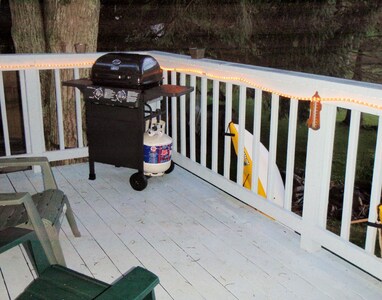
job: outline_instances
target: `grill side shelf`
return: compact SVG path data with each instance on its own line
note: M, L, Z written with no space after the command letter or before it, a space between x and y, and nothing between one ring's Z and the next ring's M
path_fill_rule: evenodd
M65 86L76 87L80 89L81 91L87 87L87 86L92 85L92 81L89 79L77 79L75 80L70 80L62 82L62 85Z
M168 84L166 85L162 85L145 90L143 94L144 100L147 101L154 99L161 96L168 97L177 97L185 95L190 93L195 89L192 87L173 85Z

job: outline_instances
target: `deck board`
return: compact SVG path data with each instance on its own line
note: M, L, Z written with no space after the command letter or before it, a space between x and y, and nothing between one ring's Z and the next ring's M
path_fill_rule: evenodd
M128 182L133 170L100 164L96 164L97 179L89 182L87 163L68 166L60 166L53 169L59 187L68 195L77 220L82 237L76 239L72 234L66 220L63 221L60 237L68 266L78 271L110 283L136 265L148 268L159 276L161 283L156 289L157 299L358 299L382 299L382 283L346 262L324 250L314 253L308 253L299 247L300 238L297 234L178 167L169 175L150 179L147 188L141 192L133 191ZM13 297L32 280L33 274L26 262L25 256L18 248L11 256L7 253L0 256L0 265L5 281L0 280L0 298L8 297L8 292ZM42 190L41 175L30 171L0 174L0 192L23 191L33 192ZM15 282L13 269L17 269L22 278Z
M190 289L186 280L178 275L177 271L163 259L155 249L151 249L152 245L144 239L140 233L135 231L130 225L125 216L120 213L121 210L113 208L103 197L102 194L110 201L117 203L121 201L121 205L127 207L126 196L122 197L122 201L117 199L122 196L114 190L103 184L101 178L93 182L89 182L81 175L70 173L69 183L75 184L80 192L85 201L92 201L92 208L97 215L104 221L101 227L97 226L98 221L96 216L79 216L80 218L84 217L88 221L94 220L94 224L86 224L88 228L94 228L93 233L101 247L105 249L112 259L120 261L115 264L122 269L127 270L132 266L140 263L128 262L125 257L133 252L130 252L126 245L133 244L136 249L136 253L142 252L146 254L145 261L148 260L148 263L152 264L151 268L143 264L146 267L154 271L158 266L166 272L166 277L162 280L167 280L177 297L182 298L190 296L195 299L197 295ZM124 252L113 255L114 249L119 249L116 244L123 248ZM105 239L105 237L118 236L119 240L114 239L114 242ZM63 167L59 170L65 175L68 168ZM99 186L96 191L91 185ZM152 253L148 258L146 252ZM110 229L110 234L105 231ZM108 189L109 193L105 194ZM183 285L182 289L178 288ZM125 244L123 246L122 240Z
M33 274L29 266L26 262L25 256L23 254L20 247L16 247L7 251L1 255L1 270L8 292L12 299L14 298L23 291L25 287L25 283L30 283L33 279ZM1 299L6 299L5 297Z

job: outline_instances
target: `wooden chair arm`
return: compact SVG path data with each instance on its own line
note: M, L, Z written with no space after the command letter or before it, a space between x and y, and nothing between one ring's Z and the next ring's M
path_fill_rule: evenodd
M159 278L151 272L141 267L135 267L133 270L113 284L100 295L94 299L101 300L119 299L130 300L155 299L154 293L153 291L155 287L159 282ZM149 296L151 293L152 297Z
M23 204L25 199L29 194L25 192L21 193L0 193L0 206L15 205L19 205Z
M17 158L0 158L0 168L5 167L23 167L40 166L42 170L44 187L45 190L50 189L57 189L57 185L52 172L48 159L45 157L19 157Z

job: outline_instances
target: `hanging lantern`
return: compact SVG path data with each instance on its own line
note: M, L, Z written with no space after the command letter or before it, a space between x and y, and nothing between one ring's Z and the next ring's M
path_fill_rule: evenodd
M318 130L320 127L320 112L322 108L321 99L317 91L312 98L312 100L310 102L310 114L309 118L307 122L307 126L312 129L314 130Z

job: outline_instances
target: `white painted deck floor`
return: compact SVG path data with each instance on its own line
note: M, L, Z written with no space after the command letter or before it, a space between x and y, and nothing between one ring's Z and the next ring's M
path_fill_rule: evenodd
M88 164L54 167L54 173L59 186L68 196L78 221L82 237L75 239L64 219L60 238L68 267L110 283L134 266L140 265L158 274L161 284L156 289L157 299L321 299L382 299L382 283L324 250L314 253L307 253L299 248L299 236L295 233L259 213L179 167L170 174L162 177L151 178L147 188L141 192L133 191L128 182L133 170L96 163L97 180L88 181ZM12 299L19 294L35 275L28 264L24 250L20 247L0 255L0 299ZM34 192L42 189L40 174L26 171L4 174L0 174L0 192L25 191Z

